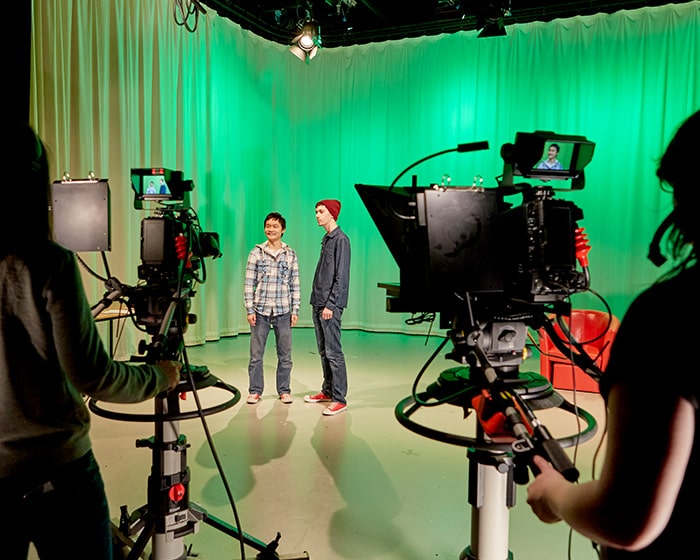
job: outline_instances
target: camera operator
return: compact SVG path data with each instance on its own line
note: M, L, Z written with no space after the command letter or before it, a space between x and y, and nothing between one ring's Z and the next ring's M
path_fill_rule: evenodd
M697 506L700 501L700 437L698 407L700 399L700 375L694 350L697 328L691 324L697 321L699 310L697 249L700 184L696 168L700 131L700 111L690 116L677 130L660 161L656 175L673 189L674 210L658 231L670 226L669 239L676 264L672 271L637 297L628 310L612 347L610 361L601 382L601 392L606 400L608 432L605 457L600 478L580 485L570 484L540 456L534 462L541 472L528 487L528 502L537 516L547 524L563 520L574 529L601 546L602 557L610 559L670 558L676 551L685 556L697 555Z
M174 388L179 382L181 363L166 360L155 365L133 365L113 361L105 350L90 311L74 254L51 241L48 208L50 182L47 157L43 143L26 123L10 121L2 157L5 174L2 187L5 216L0 222L0 427L0 494L3 498L3 513L0 525L0 543L3 559L14 560L26 558L31 541L42 560L67 557L95 560L112 559L109 509L99 468L92 451L89 430L90 417L83 395L110 402L140 402ZM69 553L63 548L75 544Z

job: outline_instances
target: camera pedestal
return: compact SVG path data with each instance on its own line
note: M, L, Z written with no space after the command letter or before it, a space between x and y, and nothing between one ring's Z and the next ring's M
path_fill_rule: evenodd
M440 376L438 382L431 384L425 392L405 398L395 406L395 416L402 426L420 435L445 443L466 447L469 464L468 501L471 507L471 543L460 553L459 560L511 560L515 557L509 550L509 512L515 503L515 483L524 483L523 479L527 474L527 465L517 461L513 443L500 443L489 440L478 422L474 438L448 433L419 424L410 419L413 414L425 406L449 404L461 407L467 412L472 408L472 397L480 392L483 385L481 368L473 368L476 375L471 379L469 366L445 370ZM587 412L566 402L543 376L530 372L511 372L508 383L510 390L526 396L534 409L557 408L579 416L587 428L581 433L548 442L565 447L588 441L595 435L597 426L594 418Z
M179 433L179 421L220 412L234 406L240 399L240 392L209 373L207 368L197 367L197 389L208 387L222 389L233 394L229 400L201 411L181 412L179 402L181 393L191 390L189 381L180 381L181 387L167 394L156 397L154 414L135 414L116 412L100 407L95 400L90 400L89 408L100 416L118 420L145 422L152 420L155 424L155 433L151 438L137 440L136 447L142 448L146 447L152 449L152 461L151 472L148 478L148 503L129 513L126 505L122 505L119 525L113 524L113 534L115 545L124 550L124 560L146 559L151 560L185 560L190 557L184 542L185 537L197 532L201 523L209 525L238 540L245 545L258 551L256 558L260 560L301 560L309 558L308 553L282 556L275 553L281 534L268 544L242 532L209 514L199 505L190 503L188 490L190 474L186 459L186 451L189 445L185 436ZM146 556L145 550L150 540L151 546L150 556ZM138 535L135 541L131 538Z

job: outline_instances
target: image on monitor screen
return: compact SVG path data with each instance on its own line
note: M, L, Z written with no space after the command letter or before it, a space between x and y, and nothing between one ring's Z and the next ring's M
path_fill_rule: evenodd
M569 171L571 168L571 162L573 151L573 145L569 142L565 142L545 141L545 148L538 163L535 168L539 170L560 171Z

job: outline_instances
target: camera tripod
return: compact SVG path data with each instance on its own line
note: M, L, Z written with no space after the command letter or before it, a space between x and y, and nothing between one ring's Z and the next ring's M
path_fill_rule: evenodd
M234 406L240 399L240 392L234 387L223 382L208 372L207 367L197 366L195 378L196 389L217 388L227 391L232 395L229 400L201 411L182 412L180 408L180 397L182 393L191 390L189 381L183 380L174 391L156 397L154 414L134 414L111 411L101 407L94 399L89 402L90 409L100 416L118 420L145 422L153 421L155 425L154 436L136 441L136 448L149 448L152 452L152 467L148 480L147 503L130 513L125 505L121 506L119 525L112 524L115 544L129 549L126 560L145 558L144 552L147 545L151 540L150 560L184 560L189 557L183 538L197 532L201 523L205 523L236 539L259 552L255 558L262 560L283 559L288 560L309 559L307 552L297 555L277 555L276 550L281 536L278 532L275 540L266 543L207 513L205 509L189 500L190 471L186 459L186 451L189 445L185 436L179 433L179 421L220 412Z
M471 507L471 543L460 555L460 560L511 560L513 555L509 548L509 511L515 504L515 487L517 483L524 484L527 480L527 460L535 452L544 456L571 482L579 476L561 449L587 441L596 434L596 420L587 412L571 405L561 397L541 375L530 372L509 371L506 376L498 378L499 390L513 395L514 399L504 403L498 403L497 407L508 419L511 438L490 437L478 421L475 437L466 437L447 433L413 422L409 417L428 404L428 399L435 399L432 404L451 404L463 408L468 415L488 385L483 381L490 368L460 366L443 371L436 382L429 386L425 392L402 399L395 408L395 416L403 426L420 435L442 442L466 447L469 464L468 481L468 501ZM582 433L562 439L552 439L545 427L536 420L532 409L555 408L576 414L586 422L586 428ZM524 423L530 424L535 430L531 437Z

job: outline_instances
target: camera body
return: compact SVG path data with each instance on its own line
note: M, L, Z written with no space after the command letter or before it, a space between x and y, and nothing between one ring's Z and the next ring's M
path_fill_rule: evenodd
M140 252L141 262L138 268L138 278L143 282L131 291L131 300L137 322L151 335L185 333L188 324L196 322L196 317L189 313L195 283L204 283L206 279L205 258L217 258L221 256L219 233L203 231L196 214L189 204L189 194L194 188L193 182L182 178L182 172L159 168L137 168L131 170L131 185L134 192L134 207L142 210L144 201L152 201L159 205L151 216L145 217L141 222Z
M195 274L201 267L203 259L209 257L216 258L221 256L218 233L202 231L196 216L186 209L178 208L168 208L158 211L156 215L144 218L141 223L141 264L138 269L138 277L148 283L168 284L180 279L180 265L184 263L186 276Z
M503 260L504 291L508 297L532 303L552 303L587 288L585 275L577 269L576 246L576 234L579 220L583 219L583 211L572 202L554 199L552 190L544 187L538 187L523 192L523 203L511 208L502 214L497 221Z

